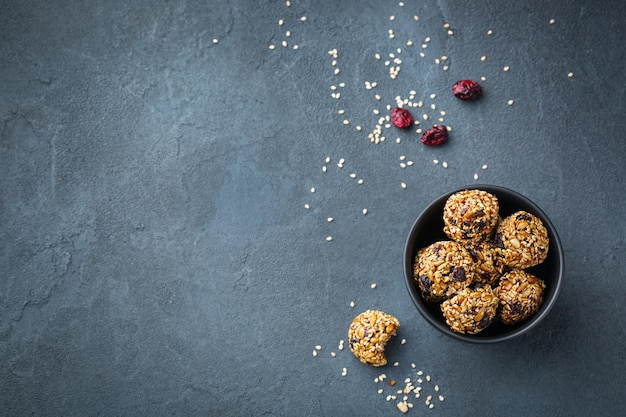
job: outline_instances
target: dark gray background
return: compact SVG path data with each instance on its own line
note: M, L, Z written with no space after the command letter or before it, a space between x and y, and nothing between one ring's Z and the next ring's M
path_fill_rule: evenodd
M288 8L283 1L3 1L0 5L0 410L2 416L102 416L400 415L384 397L395 389L373 381L382 371L400 383L420 369L433 377L425 392L437 383L446 399L428 411L421 398L409 415L499 415L608 416L622 413L625 403L624 307L626 284L624 270L625 84L626 3L622 1L407 1L403 8L395 1L296 1ZM490 346L469 345L446 337L427 325L412 305L403 281L402 258L404 241L415 218L431 200L455 187L477 183L503 185L527 195L551 217L565 249L565 281L556 306L541 325L518 340ZM368 308L380 308L399 318L402 327L387 353L400 365L377 369L361 365L349 352L336 349L353 316ZM425 102L432 119L442 109L452 130L448 144L436 149L423 146L414 130L383 129L388 140L375 146L366 137L387 105L412 90ZM459 79L486 76L484 98L467 104L452 97L451 85ZM383 62L398 47L403 48L400 75L392 81ZM337 47L337 76L328 51ZM448 55L448 72L433 59ZM341 98L331 98L331 85L340 85ZM400 168L402 154L415 165ZM365 89L365 81L379 83L374 90ZM323 347L316 358L311 353L317 344Z

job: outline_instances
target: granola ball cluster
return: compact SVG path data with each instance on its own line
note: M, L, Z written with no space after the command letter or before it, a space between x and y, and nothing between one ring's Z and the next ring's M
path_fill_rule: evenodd
M544 281L525 270L543 263L547 257L549 242L547 230L539 218L525 211L519 211L501 218L497 196L482 190L464 190L451 195L446 201L443 212L444 233L451 240L435 242L418 251L414 263L413 278L425 300L439 304L447 324L453 331L463 334L477 334L497 321L509 325L520 323L536 313L541 306L546 285Z
M396 335L396 330L400 325L399 320L393 316L378 310L368 310L355 317L349 327L348 334L348 341L351 352L364 364L371 365L377 367L383 366L387 364L387 359L384 351L387 344L392 337Z

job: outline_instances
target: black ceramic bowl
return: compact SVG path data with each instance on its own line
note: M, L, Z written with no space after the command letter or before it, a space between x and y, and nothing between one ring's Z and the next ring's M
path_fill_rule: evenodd
M456 339L476 343L492 343L509 340L528 332L542 321L555 303L559 293L563 276L563 250L557 233L552 223L543 211L534 203L519 193L502 187L490 185L472 185L453 190L441 196L427 206L414 223L407 238L404 255L404 263L405 279L410 296L413 302L426 321L442 332ZM413 269L415 257L418 250L440 240L449 240L443 232L443 209L446 201L451 194L465 189L478 189L486 191L496 196L499 200L500 214L503 218L519 210L524 210L540 218L547 229L550 241L547 259L541 264L527 270L531 273L544 280L546 284L543 304L536 313L525 321L516 325L507 325L495 322L482 332L472 335L453 332L446 323L441 312L439 304L427 302L423 299L413 277Z

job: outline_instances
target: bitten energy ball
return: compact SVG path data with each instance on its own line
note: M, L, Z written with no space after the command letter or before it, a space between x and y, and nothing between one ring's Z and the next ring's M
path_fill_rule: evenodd
M446 201L443 214L444 226L444 233L451 239L455 241L467 244L477 244L490 238L498 223L498 218L499 204L497 198L493 195L485 191L479 190L464 190L451 195Z
M499 300L489 285L484 287L474 289L466 288L462 290L454 296L441 304L441 310L448 326L455 332L463 334L475 334L487 328L493 321L496 315Z
M467 249L475 264L475 274L474 283L488 285L495 284L504 272L505 264L501 253L495 249L491 243L484 242L475 246L466 246Z
M543 301L543 296L545 288L545 282L539 278L531 274L521 270L513 269L501 277L498 287L494 290L499 299L501 307L498 314L501 321L506 324L516 324L526 319L537 312Z
M494 244L502 254L505 264L513 268L525 269L543 263L547 257L549 245L549 239L547 230L539 218L525 211L519 211L507 217L501 221L497 228L494 240Z
M417 254L414 266L414 279L417 283L424 298L429 301L441 301L468 286L475 278L475 267L471 255L461 244L451 241L439 241L419 250Z
M349 347L352 352L362 363L378 367L383 366L387 364L387 359L384 353L385 346L392 337L396 335L396 330L400 325L398 319L381 311L375 310L367 310L354 318L349 327L348 335Z

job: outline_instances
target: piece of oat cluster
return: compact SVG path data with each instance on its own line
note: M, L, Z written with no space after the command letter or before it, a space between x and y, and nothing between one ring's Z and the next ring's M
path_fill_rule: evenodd
M368 310L355 317L349 327L348 335L349 347L352 352L362 363L378 367L383 366L387 364L387 359L384 352L385 347L391 338L396 335L396 330L400 325L399 320L393 316L378 310Z
M537 277L527 272L521 270L513 269L502 276L498 286L495 290L495 293L499 298L501 306L499 313L499 317L502 322L506 324L516 324L526 319L537 312L543 301L543 296L546 285L544 281Z
M512 268L526 269L540 264L544 262L548 254L549 242L548 234L547 230L540 219L532 214L524 211L519 211L507 217L501 221L497 228L494 240L494 244L501 253L506 264Z

